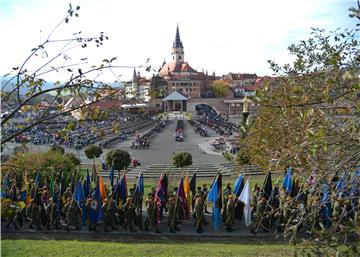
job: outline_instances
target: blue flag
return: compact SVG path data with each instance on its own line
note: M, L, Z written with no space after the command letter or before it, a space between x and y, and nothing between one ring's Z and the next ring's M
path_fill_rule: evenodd
M37 172L37 173L34 183L35 187L38 187L39 186L40 178L40 172Z
M214 229L218 229L220 227L221 221L221 217L219 205L219 200L218 183L218 179L216 178L210 189L208 197L208 200L212 202L213 206L212 208L213 210L213 215Z
M343 189L345 182L345 177L344 179L345 174L344 173L338 182L337 182L336 186L336 190L340 190Z
M93 224L95 224L102 220L103 216L102 202L101 198L100 189L99 183L98 182L95 191L95 196L92 198L91 203L90 214L90 218Z
M73 196L73 199L77 202L79 207L82 209L83 209L84 205L84 201L85 199L83 191L81 182L79 181L76 188L75 192Z
M89 197L89 195L91 192L91 182L89 172L87 169L87 174L86 178L83 183L83 188L84 196L85 198Z
M328 187L327 185L323 185L323 196L321 200L322 205L322 217L324 221L324 226L328 229L331 225L332 209L331 206L331 202L330 200Z
M242 190L241 186L243 183L243 179L244 181L243 175L239 175L234 185L233 193L238 196L239 196Z
M292 182L291 178L292 174L292 170L290 166L287 171L287 173L285 177L284 178L282 185L286 190L289 193L291 193L292 186Z
M114 183L114 170L113 165L110 170L110 176L109 174L111 189L113 187Z
M144 180L142 172L137 181L137 187L136 185L137 190L137 193L140 193L138 194L143 195L144 193Z

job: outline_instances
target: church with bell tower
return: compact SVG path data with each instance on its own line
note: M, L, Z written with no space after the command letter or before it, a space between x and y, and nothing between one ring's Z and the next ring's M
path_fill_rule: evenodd
M172 62L164 63L160 70L159 75L161 77L166 81L166 95L176 91L188 98L201 98L202 86L203 88L206 80L206 76L203 72L199 72L191 67L188 62L185 61L184 47L180 35L179 27L177 24L176 30L175 39L173 43L171 52L172 58Z

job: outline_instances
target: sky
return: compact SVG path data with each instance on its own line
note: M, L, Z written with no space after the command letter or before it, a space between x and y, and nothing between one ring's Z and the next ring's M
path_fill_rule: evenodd
M131 79L133 67L143 65L149 57L151 66L158 70L164 61L171 62L171 49L175 36L177 23L184 47L185 59L194 69L218 75L226 74L230 72L255 73L260 76L273 75L266 60L273 60L279 63L285 63L291 60L287 47L291 44L310 37L311 27L333 30L337 28L354 28L355 20L348 17L348 8L356 5L356 1L326 0L224 0L193 1L189 0L176 1L172 0L133 0L129 1L111 0L71 1L73 6L80 6L79 17L70 20L69 24L63 24L52 34L51 39L65 39L80 31L82 36L96 36L103 31L109 38L102 47L91 46L86 48L76 47L67 53L70 58L66 62L62 59L54 62L53 66L80 62L80 58L88 58L88 65L101 62L105 58L117 57L115 64L127 67L105 72L99 76L94 74L95 77L108 82L116 80L126 80ZM10 72L11 68L20 66L31 52L31 49L47 38L49 34L66 15L68 8L69 0L0 0L0 26L2 36L0 54L0 75ZM27 67L31 70L45 63L63 47L63 43L53 43L47 47L48 58L44 54L32 58ZM48 80L63 80L70 75L65 72L50 72L44 78ZM154 72L147 72L140 68L142 76L150 77Z

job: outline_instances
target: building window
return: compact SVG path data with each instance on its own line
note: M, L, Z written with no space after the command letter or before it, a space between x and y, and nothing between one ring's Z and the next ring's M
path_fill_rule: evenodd
M181 56L179 56L179 60L181 60Z

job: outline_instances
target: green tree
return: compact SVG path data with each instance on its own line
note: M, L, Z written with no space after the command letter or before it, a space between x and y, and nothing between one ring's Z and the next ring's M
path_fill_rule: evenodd
M229 85L225 82L221 80L217 80L213 82L211 86L211 90L215 96L215 97L220 98L226 96L230 89L229 90Z
M96 170L95 159L95 158L99 158L103 151L101 147L96 145L88 145L84 150L84 152L88 159L92 159L93 161L93 169Z
M80 159L77 157L76 156L74 153L65 153L64 156L71 161L74 165L75 166L79 166L81 163Z
M45 180L45 179L49 182L51 176L55 176L59 181L62 174L64 177L64 183L66 184L69 182L71 175L75 174L76 170L76 167L73 162L66 154L64 155L59 152L55 151L41 152L32 152L28 151L28 152L16 154L9 158L9 160L2 164L2 172L4 173L17 174L18 185L21 186L23 181L24 174L25 172L34 180L37 172L39 171L41 175L41 185Z
M117 170L121 170L125 169L129 166L131 162L131 158L129 153L126 151L121 150L119 149L115 149L117 150L112 150L106 154L106 163L111 167L112 167Z
M247 129L240 141L243 150L249 155L252 164L260 166L263 170L272 171L283 171L286 166L291 166L297 178L307 182L311 172L316 171L316 183L312 189L318 195L322 194L324 186L337 174L341 174L346 170L355 170L360 158L360 121L358 117L360 110L360 48L356 32L350 30L327 32L320 29L313 29L311 38L289 46L290 54L294 56L294 63L282 65L270 61L270 66L277 75L276 81L267 81L263 89L258 91L253 100L259 103L260 107L253 125ZM326 228L312 229L309 240L305 240L307 246L299 252L306 256L330 256L330 252L337 252L339 256L356 256L360 251L360 240L358 232L360 228L359 220L349 219L346 213L342 212L336 219L345 221L339 227L339 222L333 222ZM283 235L295 243L298 229L312 221L318 210L315 202L313 206L307 206L307 211L301 219L291 224L288 221ZM360 2L357 9L351 9L353 16L360 20ZM351 188L354 177L345 182L346 187ZM354 200L347 195L344 200L350 202Z
M187 166L192 165L192 155L188 152L182 152L175 154L173 157L173 164L175 167L179 167L183 168Z

